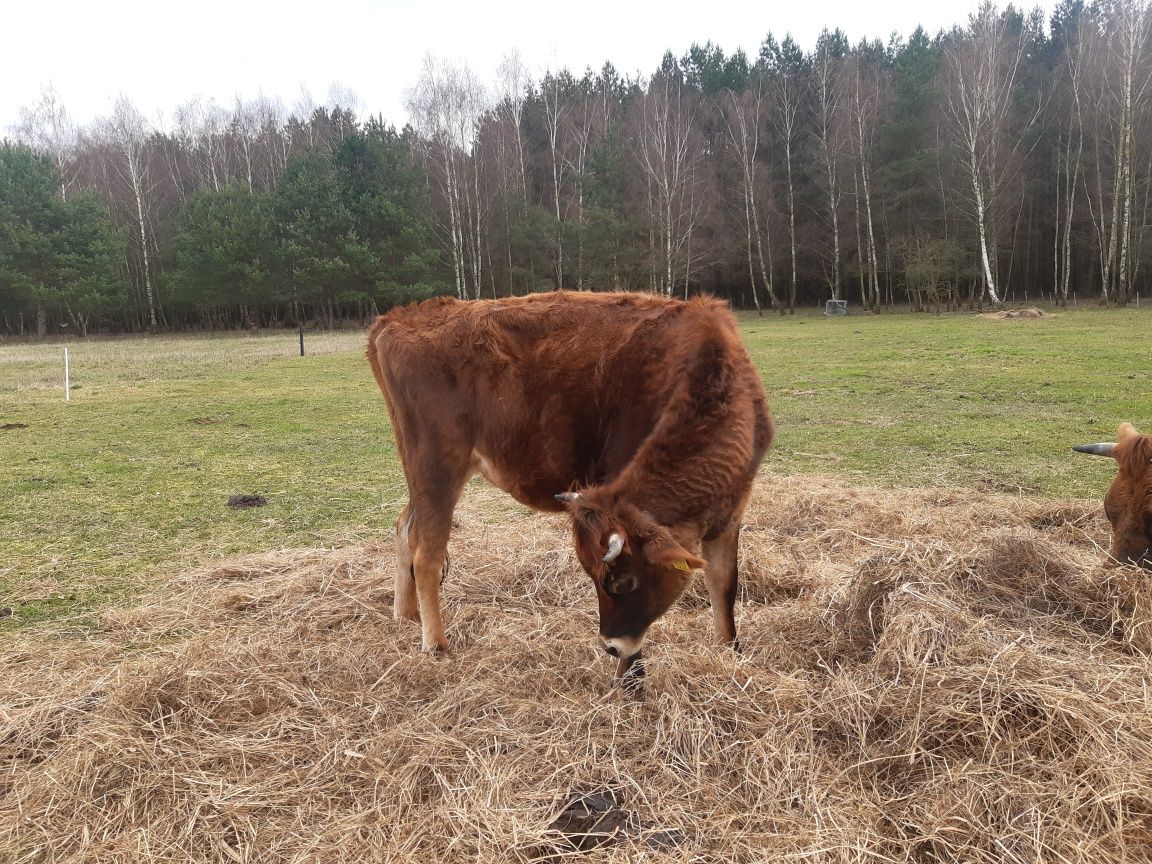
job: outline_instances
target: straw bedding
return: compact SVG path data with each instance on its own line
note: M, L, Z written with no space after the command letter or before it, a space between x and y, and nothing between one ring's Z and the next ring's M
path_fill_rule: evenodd
M44 633L9 638L0 655L0 860L7 862L657 861L1132 862L1152 859L1152 698L1149 694L1152 597L1144 573L1100 566L1107 528L1094 502L1044 502L952 490L881 491L827 479L767 476L760 480L743 535L744 585L739 615L743 655L715 647L702 579L651 634L645 691L636 698L608 687L611 663L596 647L594 594L573 558L563 519L509 511L495 491L472 488L459 509L445 598L453 654L440 660L420 653L417 626L390 619L392 554L389 548L288 551L247 557L181 575L134 607L108 611L88 638ZM564 806L583 793L620 807L611 839L588 844L561 831Z

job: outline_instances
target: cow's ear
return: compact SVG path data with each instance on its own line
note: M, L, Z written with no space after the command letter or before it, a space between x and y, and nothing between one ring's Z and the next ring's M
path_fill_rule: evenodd
M1138 436L1139 434L1133 425L1129 422L1120 423L1117 433L1117 441L1118 443L1132 437Z
M705 564L703 560L687 551L675 541L670 539L658 539L651 541L645 545L645 556L650 563L659 566L669 567L687 572L703 568Z

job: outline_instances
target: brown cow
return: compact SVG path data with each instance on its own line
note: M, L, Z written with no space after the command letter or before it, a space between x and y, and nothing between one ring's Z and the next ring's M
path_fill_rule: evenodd
M447 649L438 594L453 511L467 479L477 472L530 508L569 512L576 554L595 584L604 650L618 658L621 676L639 658L645 630L681 595L696 568L704 568L718 638L737 647L733 610L737 587L737 541L752 482L775 432L762 383L745 350L726 304L708 297L681 302L641 294L556 292L517 298L463 302L444 297L393 310L377 319L369 332L368 359L386 399L410 497L397 520L398 546L394 616L422 622L424 650Z
M1139 434L1130 423L1123 423L1118 430L1117 441L1074 446L1074 450L1094 455L1109 456L1116 460L1119 472L1105 496L1104 509L1112 527L1111 557L1119 562L1135 564L1152 569L1152 470L1152 436Z

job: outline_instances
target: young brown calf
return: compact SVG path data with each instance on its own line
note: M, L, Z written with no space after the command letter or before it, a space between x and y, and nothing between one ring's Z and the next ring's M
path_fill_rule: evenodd
M556 292L517 298L463 302L445 297L393 310L377 319L369 333L368 359L386 400L410 496L397 521L396 617L421 621L425 651L447 649L438 592L455 505L468 478L477 472L530 508L570 513L575 551L597 590L601 641L624 673L639 657L646 629L682 594L694 570L704 568L718 639L736 645L733 607L737 591L737 548L741 521L755 474L775 434L763 386L748 356L726 304L705 297L684 302L637 294Z

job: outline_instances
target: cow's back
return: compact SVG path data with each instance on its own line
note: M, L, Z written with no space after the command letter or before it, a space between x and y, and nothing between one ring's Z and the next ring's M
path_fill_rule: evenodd
M423 427L448 422L468 441L486 475L522 502L538 509L559 509L552 496L563 489L599 483L620 473L635 457L674 402L683 399L687 378L711 352L744 377L739 387L764 392L751 367L725 304L711 299L672 301L647 295L558 292L519 298L466 302L443 298L396 309L377 319L370 333L369 357L389 404L397 436L416 448Z

